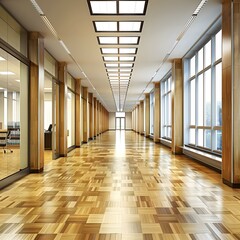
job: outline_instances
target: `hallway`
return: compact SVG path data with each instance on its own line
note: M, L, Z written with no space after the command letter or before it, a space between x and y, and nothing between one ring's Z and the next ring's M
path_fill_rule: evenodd
M184 156L173 156L168 148L155 144L150 140L130 131L110 131L100 135L96 139L71 152L69 157L53 161L46 165L43 174L31 174L1 191L0 196L0 239L33 239L56 240L60 239L91 240L104 239L118 240L193 239L240 239L240 190L234 190L221 183L221 175L195 162Z

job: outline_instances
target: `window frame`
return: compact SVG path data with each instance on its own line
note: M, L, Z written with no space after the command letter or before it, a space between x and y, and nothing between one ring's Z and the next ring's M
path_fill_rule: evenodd
M216 86L218 79L216 79L216 71L218 64L222 64L222 57L215 59L216 47L217 46L216 39L216 35L222 31L219 27L216 32L215 30L201 45L196 48L194 52L186 58L186 63L185 70L187 70L187 76L185 80L187 86L185 95L186 99L185 104L187 100L188 102L187 107L185 113L186 116L185 133L189 136L185 138L185 145L202 151L209 152L213 154L221 156L222 152L217 147L216 137L217 131L222 131L222 126L217 126L217 113L216 109L217 107L216 90ZM205 75L210 69L211 75L211 114L210 125L205 125L205 113L206 109L205 100L206 100L204 96L206 92L205 85L206 80ZM202 100L203 114L202 125L198 124L199 118L198 119L199 109L199 91L198 93L199 80L202 75L203 87L203 93ZM194 115L195 121L193 124L191 121L191 82L195 80L195 98L194 107L195 111ZM205 48L209 42L211 40L211 63L205 67ZM198 54L203 49L203 68L198 72ZM212 147L206 147L205 131L210 129L211 133L211 138L210 142ZM193 128L195 132L194 143L190 143L190 132ZM199 130L203 131L202 145L199 145ZM195 56L195 64L193 64L195 67L194 74L190 74L193 72L191 68L191 61Z

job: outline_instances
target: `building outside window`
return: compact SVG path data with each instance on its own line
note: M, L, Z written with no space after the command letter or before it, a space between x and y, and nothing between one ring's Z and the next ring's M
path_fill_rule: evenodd
M187 109L189 118L188 121L188 145L204 150L221 154L222 148L222 49L222 31L220 31L216 34L189 59L188 97L188 109Z
M171 90L172 83L172 79L171 75L169 75L161 81L161 98L162 96L161 103L161 116L162 126L161 137L166 139L171 140L172 136L172 107L171 100L172 88Z
M154 133L154 91L150 92L150 135L153 135Z

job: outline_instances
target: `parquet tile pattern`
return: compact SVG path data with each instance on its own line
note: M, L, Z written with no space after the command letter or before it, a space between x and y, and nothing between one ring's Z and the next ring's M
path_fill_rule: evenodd
M51 161L45 167L44 174L31 174L10 186L0 192L0 239L55 240L170 240L223 240L240 239L240 190L232 189L221 183L221 175L183 156L172 156L169 149L157 144L133 132L117 131L119 132L106 132L93 141L72 152L69 157Z

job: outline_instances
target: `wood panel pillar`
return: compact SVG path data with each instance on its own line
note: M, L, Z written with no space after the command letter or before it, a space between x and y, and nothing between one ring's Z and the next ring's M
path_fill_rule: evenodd
M139 103L136 107L136 132L139 133Z
M59 115L59 139L59 154L64 157L67 156L67 109L67 64L64 62L62 62L58 64L58 74L60 83L59 90L59 106L60 104Z
M145 95L145 117L144 115L145 119L145 137L147 137L148 138L150 134L150 95L151 94L147 93Z
M97 100L94 96L94 101L93 99L94 105L94 136L96 139L97 133Z
M88 102L88 89L87 87L83 87L83 99L82 97L83 103L83 142L86 143L88 142L89 134L89 119Z
M76 147L80 147L81 143L81 111L81 79L75 79L75 86L76 96L75 94L76 100L76 112L75 116L76 126Z
M141 99L140 103L139 107L140 105L140 134L143 135L144 135L144 101L142 100Z
M30 32L29 35L29 48L30 70L30 172L42 172L44 165L44 40L38 32Z
M180 59L174 59L172 65L172 153L177 154L182 154L183 138L183 71L182 60Z
M239 95L240 87L240 43L239 45L240 37L240 0L223 0L222 5L222 35L223 39L222 54L222 174L223 182L232 187L240 187L240 126L239 122L240 116L240 93Z
M89 99L88 98L89 106L89 139L93 140L94 138L94 108L93 93L89 93L88 95Z
M156 82L155 84L154 82L154 142L160 142L160 110L160 82Z

